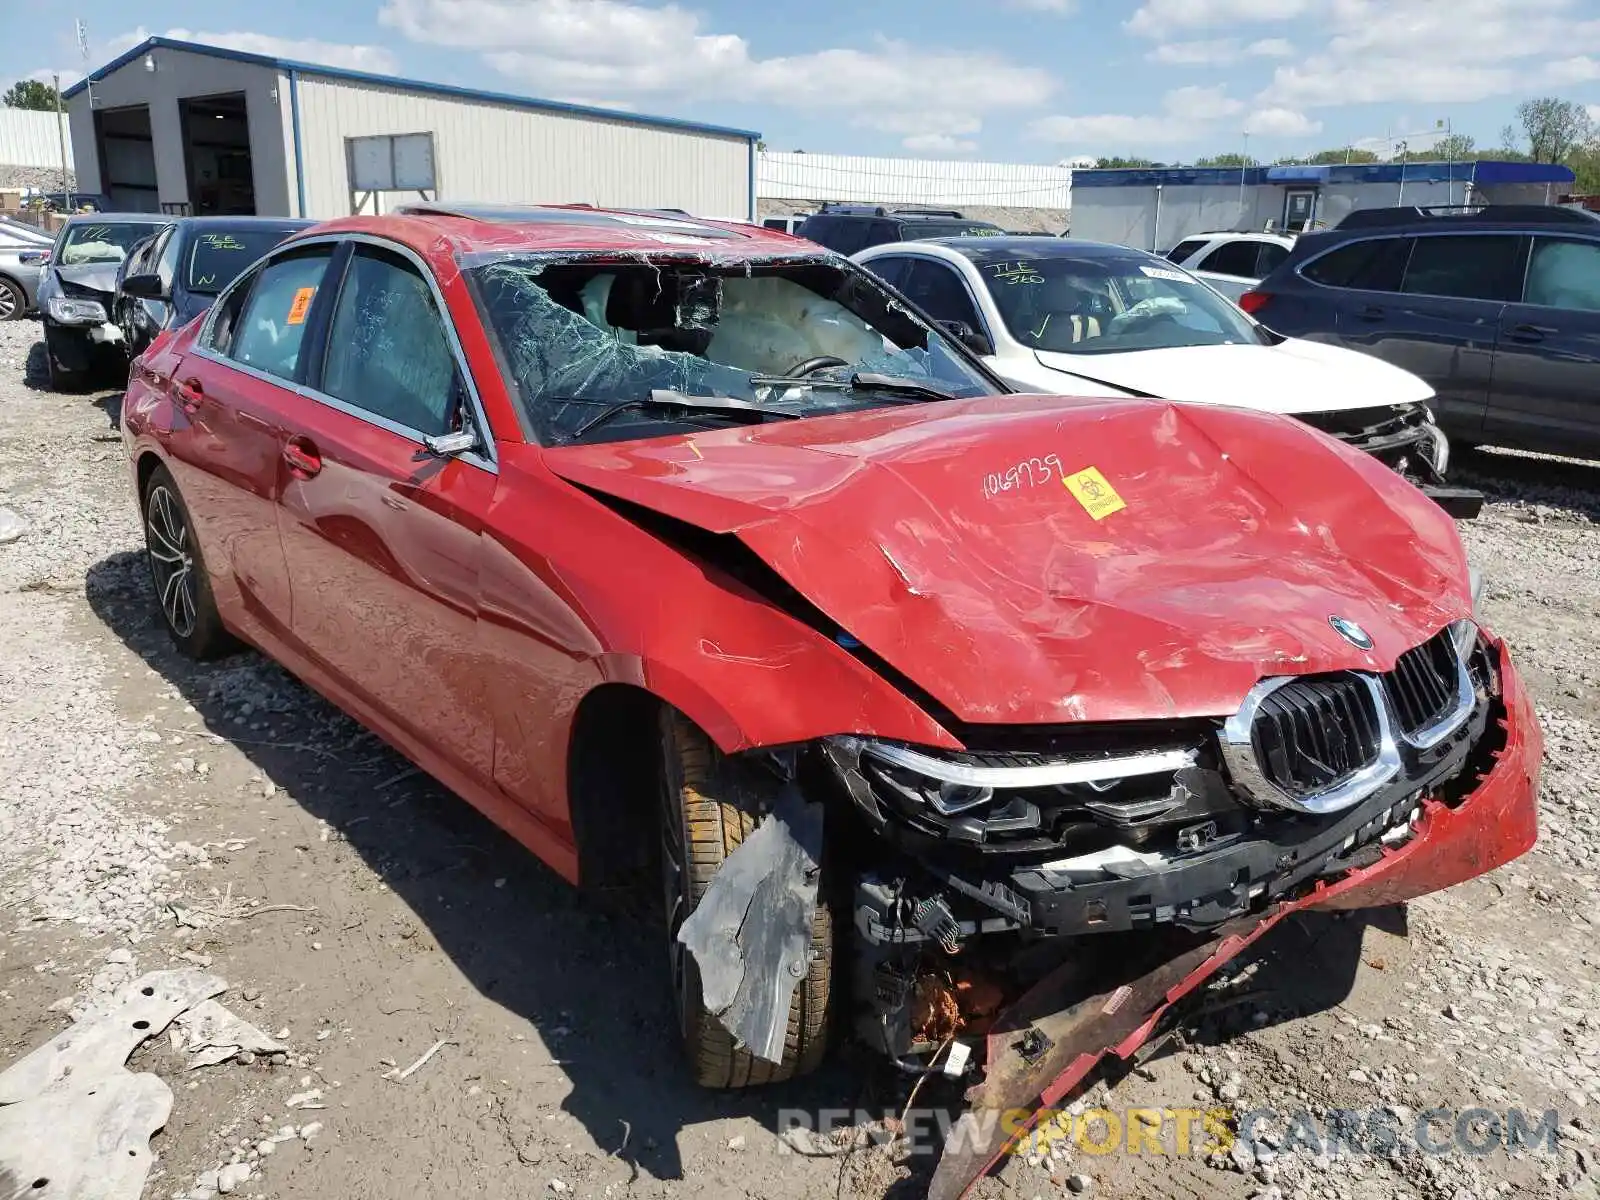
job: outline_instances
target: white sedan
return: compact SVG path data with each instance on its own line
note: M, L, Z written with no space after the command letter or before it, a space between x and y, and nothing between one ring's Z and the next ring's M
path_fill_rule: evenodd
M1272 333L1192 275L1157 256L1136 249L1083 241L1029 237L971 238L883 244L858 253L853 259L893 286L981 357L996 374L1020 391L1070 395L1137 395L1290 414L1366 450L1420 484L1442 485L1449 449L1426 404L1435 394L1421 378L1368 355Z

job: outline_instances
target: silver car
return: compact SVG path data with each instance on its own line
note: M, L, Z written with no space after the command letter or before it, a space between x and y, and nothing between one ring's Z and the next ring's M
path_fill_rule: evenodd
M47 260L54 239L50 234L12 218L0 216L0 321L19 319L36 307L38 285L43 264Z

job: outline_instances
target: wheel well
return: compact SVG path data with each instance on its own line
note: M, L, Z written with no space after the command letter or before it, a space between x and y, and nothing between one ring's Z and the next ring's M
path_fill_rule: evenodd
M605 891L629 892L650 880L656 867L656 809L660 767L659 715L663 702L645 690L628 684L604 684L585 695L574 719L568 754L568 801L579 858L580 883L587 888Z
M137 489L137 502L142 512L144 499L150 478L161 463L159 456L147 451L138 460L136 469Z

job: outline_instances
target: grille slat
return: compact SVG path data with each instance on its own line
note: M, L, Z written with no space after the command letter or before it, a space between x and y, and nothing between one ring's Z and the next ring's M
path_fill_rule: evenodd
M1404 732L1414 734L1436 721L1447 713L1455 702L1458 673L1456 654L1448 628L1426 643L1401 654L1395 668L1385 679L1385 686Z
M1263 699L1253 730L1259 765L1266 778L1290 795L1305 795L1332 787L1376 758L1379 749L1378 726L1370 692L1360 680L1352 677L1328 677L1293 681Z

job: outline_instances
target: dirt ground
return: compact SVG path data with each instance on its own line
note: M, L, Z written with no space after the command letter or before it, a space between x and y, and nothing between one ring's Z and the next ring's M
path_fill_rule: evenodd
M201 964L230 981L226 1005L292 1046L290 1057L190 1071L162 1038L136 1052L131 1066L163 1075L177 1096L146 1196L189 1196L204 1172L235 1159L255 1165L236 1195L288 1200L330 1197L911 1197L926 1190L930 1159L890 1145L826 1157L788 1152L781 1109L900 1111L910 1083L846 1049L805 1083L737 1096L702 1092L688 1083L674 1040L661 946L653 929L587 902L470 809L274 666L248 654L203 668L177 658L156 620L115 419L120 394L56 395L44 389L36 323L0 324L0 505L21 517L22 536L0 545L0 1068L58 1031L81 1009L145 969ZM1559 1149L1321 1154L1304 1144L1217 1155L1096 1154L1084 1147L1016 1157L977 1190L988 1199L1086 1192L1109 1196L1239 1198L1590 1196L1600 1077L1600 851L1594 784L1600 733L1600 466L1490 452L1463 456L1458 474L1493 497L1465 539L1489 579L1487 617L1511 642L1542 712L1549 743L1539 847L1493 875L1401 909L1292 919L1265 940L1250 966L1199 997L1149 1060L1095 1084L1094 1105L1304 1109L1483 1110L1557 1111ZM321 1126L260 1153L261 1130ZM404 1081L384 1077L442 1041L446 1044ZM954 1093L933 1086L924 1099L949 1104Z

